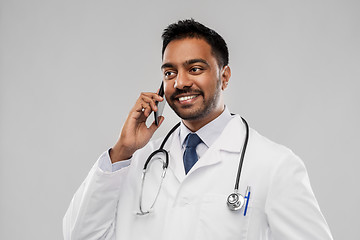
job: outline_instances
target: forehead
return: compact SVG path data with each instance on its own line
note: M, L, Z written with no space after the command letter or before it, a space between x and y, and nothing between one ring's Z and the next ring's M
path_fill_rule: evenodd
M193 59L203 59L211 64L216 62L216 58L212 55L212 51L211 47L205 40L196 38L186 38L184 39L180 39L171 41L167 46L164 52L163 59L163 63L181 64L186 61Z

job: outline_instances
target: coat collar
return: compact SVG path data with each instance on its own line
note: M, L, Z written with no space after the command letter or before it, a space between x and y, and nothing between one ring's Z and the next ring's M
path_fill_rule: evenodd
M189 172L186 176L183 163L181 147L179 135L179 128L174 132L171 139L169 139L170 147L168 151L170 156L169 168L172 170L177 179L181 182L193 172L201 168L220 163L224 160L221 156L220 152L224 151L236 153L240 153L242 149L245 137L246 130L244 125L239 115L234 115L225 128L220 136L215 142L198 161Z
M246 129L244 124L242 121L241 117L238 115L234 115L231 120L225 128L218 140L214 143L217 149L225 151L233 152L238 153L241 151L244 143L246 133Z

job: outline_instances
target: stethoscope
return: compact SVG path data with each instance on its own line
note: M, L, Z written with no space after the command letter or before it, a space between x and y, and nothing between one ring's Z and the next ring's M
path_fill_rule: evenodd
M163 148L171 134L180 126L180 122L174 126L168 133L162 142L159 149L151 153L147 159L144 165L142 173L141 182L141 189L139 199L139 212L135 214L140 215L144 215L148 214L153 211L153 208L158 197L162 186L163 180L165 177L166 173L169 163L169 156L168 152ZM142 205L144 185L145 180L148 167L148 165L151 161L154 156L162 152L165 156L165 160L163 163L163 169L159 186L157 193L153 202L148 210L144 212ZM245 203L246 198L246 204L244 212L245 217L246 213L250 196L250 188L248 185L246 192L245 197L238 192L239 186L240 177L243 163L248 141L249 135L249 128L247 123L245 119L241 117L242 120L245 125L246 129L246 133L244 142L241 154L238 168L236 181L234 189L234 192L230 194L227 198L227 205L230 210L235 211L239 210L243 207Z

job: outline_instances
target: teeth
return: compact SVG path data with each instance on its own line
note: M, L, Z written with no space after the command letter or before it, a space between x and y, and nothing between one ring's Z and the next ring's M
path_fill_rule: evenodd
M187 96L181 97L180 96L179 101L184 101L195 98L197 96L195 95L191 95L193 96Z

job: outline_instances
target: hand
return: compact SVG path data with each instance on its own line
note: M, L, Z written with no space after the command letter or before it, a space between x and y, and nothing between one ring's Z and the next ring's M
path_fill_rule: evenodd
M165 119L161 116L157 127L154 121L149 128L146 125L146 121L152 112L158 110L155 101L162 102L164 99L155 93L141 93L134 106L131 110L125 123L122 129L119 139L110 152L110 156L112 163L123 160L129 159L133 154L137 150L145 146L149 141L154 133Z

